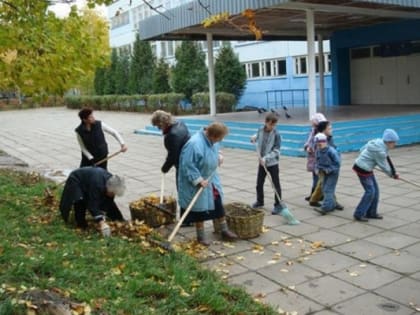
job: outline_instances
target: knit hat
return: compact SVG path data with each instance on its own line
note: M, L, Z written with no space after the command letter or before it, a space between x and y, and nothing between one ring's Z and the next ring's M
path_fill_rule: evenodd
M327 120L325 116L321 113L316 113L312 115L311 120L313 122L317 124L318 124L323 121L326 121Z
M325 142L327 142L327 137L326 135L322 133L319 133L315 135L314 139L316 143Z
M388 142L395 142L399 141L399 137L397 133L392 129L386 129L383 134L383 138L382 136L383 141Z

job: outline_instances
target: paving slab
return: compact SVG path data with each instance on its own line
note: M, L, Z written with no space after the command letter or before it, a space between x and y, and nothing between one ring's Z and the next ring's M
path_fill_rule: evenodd
M411 314L412 309L406 307L398 303L389 300L383 297L371 293L367 293L360 296L358 296L347 301L334 306L333 309L340 313L345 314L370 315L382 314L405 315Z
M418 289L417 285L420 281L419 233L420 213L417 203L420 198L420 190L401 181L397 182L379 173L377 175L381 193L379 212L384 214L384 220L371 220L366 224L353 221L353 212L364 191L351 167L358 152L342 154L342 166L337 187L337 198L345 207L345 211L337 211L327 216L321 216L310 207L304 198L310 190L311 174L305 171L306 159L281 156L280 177L284 199L290 209L301 222L298 226L288 226L282 217L271 215L271 206L274 202L271 188L267 180L265 187L266 214L264 218L265 232L258 238L230 243L220 242L210 222L205 222L205 229L214 243L197 259L206 266L214 267L215 272L229 283L243 283L246 290L255 297L273 305L279 305L289 311L299 311L299 315L309 312L326 315L337 314L345 315L363 314L365 308L372 315L392 313L393 307L383 308L380 314L371 309L371 301L377 305L385 303L404 304L410 314L415 312L402 296L391 295L393 291L410 292ZM30 169L43 173L76 169L80 161L80 150L73 130L79 123L76 110L61 108L42 108L19 111L0 112L0 149L22 162L28 164ZM159 194L160 184L160 168L166 156L162 138L135 134L132 131L150 124L150 114L98 111L95 116L121 132L128 146L128 151L109 161L110 172L126 177L127 190L124 196L116 200L126 218L130 219L129 202L149 194ZM257 165L255 152L236 149L224 149L225 161L219 171L225 194L225 202L238 201L251 204L256 198L255 188ZM420 174L420 163L416 163L420 154L420 145L395 148L390 153L400 172L407 179L419 182ZM172 169L166 176L166 194L176 196L175 173ZM195 228L181 228L175 240L185 241L195 238ZM217 115L216 119L221 120L228 118L240 120L241 113ZM110 153L119 150L118 143L112 138L107 137ZM264 254L252 252L257 245L263 245ZM356 309L349 308L353 299L359 305L353 305ZM348 276L353 271L360 274L356 277ZM377 300L365 291L375 289L369 293L381 299ZM362 270L356 269L363 264L368 265ZM296 291L288 290L285 286L295 287ZM330 306L343 305L339 310ZM364 305L359 313L357 306Z
M420 270L420 258L409 254L403 251L399 252L400 251L397 251L372 259L371 262L378 265L396 272L403 274L409 274L414 273Z
M403 278L387 285L376 290L375 289L375 293L393 300L405 305L406 306L412 308L413 305L420 307L420 284L419 282L409 278Z
M338 278L354 285L361 288L368 290L372 290L380 287L391 282L394 282L402 277L400 274L390 271L378 266L367 263L359 263L361 264L354 265L337 272L333 273L332 275Z
M283 263L273 265L259 269L258 273L275 282L285 287L295 286L304 282L318 278L322 276L322 273L306 266L302 264L298 263L287 264L286 262L281 262Z
M384 231L386 232L379 233L369 237L365 238L365 240L369 241L376 244L394 249L400 249L404 247L406 247L419 241L419 239L399 233L392 231Z
M287 289L283 289L269 294L262 300L271 305L281 314L313 314L318 310L325 308L323 306L297 293Z
M306 260L302 263L316 270L320 271L324 273L332 273L357 264L359 263L359 261L350 257L344 255L327 249L327 250L319 252L313 255L308 256L309 260Z
M389 248L378 245L365 240L357 240L338 246L334 247L334 250L349 256L359 259L363 261L366 260L370 260L378 256L380 256L389 253L393 251Z
M331 306L338 303L346 300L361 294L365 293L365 290L356 287L341 280L334 278L330 276L324 276L324 277L309 281L302 284L296 286L295 291L300 294L326 306Z

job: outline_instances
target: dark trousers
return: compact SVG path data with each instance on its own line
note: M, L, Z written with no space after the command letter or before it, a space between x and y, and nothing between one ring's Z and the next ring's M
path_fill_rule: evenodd
M264 204L264 185L265 179L267 175L265 170L263 166L259 165L257 179L257 184L256 188L257 196L257 202L260 204ZM272 166L266 167L268 172L271 176L273 182L274 188L277 192L280 198L282 198L280 182L279 175L279 168L278 164ZM279 205L280 199L279 201L276 195L275 196L275 205Z

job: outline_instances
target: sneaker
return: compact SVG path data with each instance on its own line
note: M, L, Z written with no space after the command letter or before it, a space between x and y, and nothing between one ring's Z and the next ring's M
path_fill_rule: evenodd
M317 207L321 207L321 204L318 202L310 202L310 204L309 202L310 206Z
M259 203L258 201L256 202L255 202L250 206L253 208L261 208L265 205L263 203Z
M354 219L357 221L362 222L366 222L370 221L365 217L362 217L354 216Z
M366 218L373 219L383 219L383 216L379 214L378 214L371 216L367 215Z
M280 214L282 212L283 208L279 205L275 205L273 209L272 210L271 214L274 215Z
M340 211L344 210L344 206L340 205L342 204L336 203L335 210L339 210Z

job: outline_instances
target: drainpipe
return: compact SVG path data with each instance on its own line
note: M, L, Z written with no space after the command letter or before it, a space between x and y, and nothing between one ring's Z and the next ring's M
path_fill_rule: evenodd
M307 39L308 61L308 90L309 98L308 96L309 104L309 119L315 114L317 110L316 97L316 87L315 64L315 41L314 18L314 11L311 9L306 9L306 19Z
M207 40L208 72L209 93L210 105L210 116L215 117L216 115L216 106L215 77L214 70L213 49L213 41L212 34L207 32L206 36Z
M320 34L318 34L318 48L319 68L319 84L320 108L321 112L325 113L325 92L324 87L325 89L324 78L324 69L325 69L324 65L324 61L323 40L323 36Z

